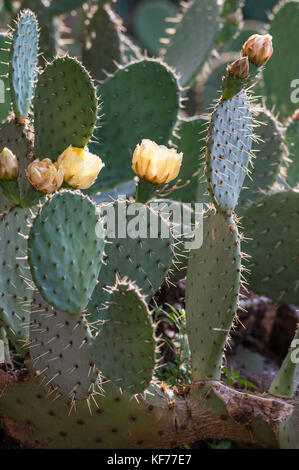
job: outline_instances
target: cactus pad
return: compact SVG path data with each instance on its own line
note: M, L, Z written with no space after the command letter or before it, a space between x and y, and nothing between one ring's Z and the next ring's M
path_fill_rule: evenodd
M35 156L40 159L49 158L53 161L57 160L60 154L71 145L83 149L88 143L92 135L97 117L97 102L95 89L92 81L88 73L78 61L68 57L56 59L53 63L48 64L44 71L39 77L34 100L35 112Z
M290 185L294 187L299 183L299 120L291 120L288 125L286 131L285 139L290 153L290 158L292 161L287 168L287 180Z
M284 396L293 397L299 386L299 370L298 353L299 337L299 327L295 334L294 339L292 342L287 355L282 365L280 370L271 385L269 392L275 395L279 395ZM294 358L296 359L294 362Z
M275 182L279 171L280 165L283 159L284 150L283 137L277 121L269 111L265 110L258 114L257 119L261 125L254 130L259 141L253 143L253 149L255 157L253 160L253 167L250 174L245 177L244 186L241 192L238 206L236 210L239 215L254 202L260 199L263 191L269 191L272 186Z
M57 28L57 19L53 18L49 15L49 9L43 2L43 0L23 0L22 4L22 8L27 8L34 12L37 18L40 29L40 35L39 44L42 57L48 60L52 60L56 55L57 46L59 36L59 32ZM44 65L44 61L42 60L42 65Z
M274 16L270 24L270 33L273 38L273 43L274 53L267 65L264 71L265 90L267 94L267 106L270 110L275 105L275 112L279 114L280 121L283 121L290 116L297 107L296 100L292 100L291 95L293 91L296 95L296 87L298 90L298 56L296 52L298 44L298 26L299 2L295 0L293 1L284 1L280 2L274 11Z
M231 99L226 101L219 101L212 116L208 134L206 161L206 173L209 192L218 211L232 211L236 206L243 183L248 170L252 140L252 118L249 100L245 91L241 91Z
M116 385L132 394L140 393L144 391L151 382L153 371L155 367L155 342L152 323L147 306L141 294L136 286L125 281L120 281L113 290L107 306L106 320L100 333L96 338L91 351L91 356L93 361L101 371L105 377L111 380Z
M29 209L14 208L6 215L0 217L0 257L1 261L0 266L0 320L4 324L10 339L19 351L22 347L20 340L26 339L27 334L24 323L29 322L30 312L30 304L33 293L32 281L30 271L26 258L27 241L24 237L28 235L30 229L29 226L32 217L32 213Z
M11 42L8 36L2 33L0 35L0 80L1 78L0 87L0 128L2 122L7 118L11 108L11 100L9 88L9 81L8 77L9 69L9 58L10 52Z
M39 293L34 293L31 315L30 334L30 353L33 366L37 372L37 375L43 379L44 386L51 385L52 390L71 399L81 400L89 397L97 391L97 373L90 359L89 350L89 346L92 342L92 336L86 322L83 317L70 315L55 309L45 302Z
M19 169L18 186L15 187L14 195L16 199L23 199L27 193L31 186L26 177L26 170L30 162L33 146L31 130L18 123L14 120L9 120L0 128L0 151L2 151L4 147L8 148L17 156L19 164ZM8 191L10 191L12 186L10 183Z
M104 239L100 237L99 231L96 235L95 226L100 227L94 204L79 192L75 193L64 191L54 195L46 201L33 223L28 243L29 249L29 262L35 283L45 300L51 305L58 309L71 314L81 314L86 307L96 284L101 266L104 246Z
M203 0L191 0L184 8L183 14L178 16L177 21L175 20L169 26L171 30L171 34L168 39L169 43L166 46L166 51L164 55L164 60L172 67L173 67L180 76L180 83L185 86L190 84L207 58L212 49L220 27L219 17L220 11L216 0L209 1Z
M33 93L37 62L38 46L39 39L37 18L30 10L23 10L18 18L16 28L12 35L12 42L10 56L10 69L9 71L11 94L14 110L16 117L27 117L30 109Z
M98 80L103 80L107 77L107 73L113 73L117 68L116 63L121 63L121 40L120 36L121 30L121 23L109 6L107 5L102 7L98 6L96 12L93 5L91 8L92 14L88 16L85 32L85 42L83 50L83 62L86 67L91 73L94 78Z
M179 137L174 140L179 152L183 152L184 156L181 169L179 176L166 190L174 189L170 194L171 199L180 200L185 203L197 201L201 202L205 201L203 196L206 191L206 187L204 171L204 161L202 158L202 150L204 143L203 141L207 131L208 118L204 117L196 117L181 121L176 133Z
M116 274L121 278L126 277L137 284L143 294L152 298L167 277L173 262L173 239L167 223L154 211L140 204L128 203L124 200L117 203L103 204L101 209L103 216L106 211L108 216L112 208L115 219L115 235L110 233L108 224L107 242L105 249L104 265L101 270L98 284L95 289L91 301L88 306L88 320L92 322L105 317L106 311L102 310L103 304L109 298L105 288L114 286L116 281ZM145 224L145 233L141 232L133 235L131 231L137 228L135 223ZM157 227L157 233L151 237L151 227ZM142 206L139 220L134 219Z
M258 294L263 295L280 302L299 304L298 273L298 219L299 193L294 191L288 191L263 197L260 201L253 205L244 213L242 223L247 240L245 250L251 257L246 267L252 272L246 278L249 284L248 288Z
M193 380L204 380L208 378L220 380L223 350L236 313L239 293L241 264L240 245L238 230L233 217L215 213L210 210L203 222L204 232L203 244L201 248L190 252L188 273L186 289L186 311L189 343L191 349L193 376Z
M91 189L96 193L103 185L102 181L105 181L105 186L111 186L134 177L132 169L132 156L136 146L144 138L150 139L159 144L167 144L176 123L180 100L180 93L176 78L169 68L156 60L142 60L120 69L112 76L106 79L100 90L100 94L103 101L104 120L101 127L94 134L100 143L89 146L92 152L101 155L106 166L102 171L100 181Z

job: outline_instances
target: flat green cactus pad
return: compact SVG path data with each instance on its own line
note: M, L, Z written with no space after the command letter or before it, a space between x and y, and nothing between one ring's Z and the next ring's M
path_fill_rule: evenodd
M30 354L33 366L42 380L45 386L50 385L53 391L53 399L57 393L73 400L80 400L89 398L97 393L97 389L98 373L90 359L89 346L92 342L92 335L84 318L79 316L72 316L63 312L58 311L46 303L39 293L34 293L31 312L30 333Z
M248 288L258 294L263 295L280 302L299 304L298 273L299 262L298 257L298 219L299 193L294 191L288 191L263 197L259 202L250 207L243 215L242 223L247 241L243 249L251 257L246 266L251 272L246 278L249 284Z
M203 220L204 233L202 247L196 250L191 250L189 260L188 274L186 288L186 311L189 343L191 348L193 380L204 380L208 378L219 380L221 375L221 370L223 350L236 313L239 293L241 264L240 245L238 230L233 218L228 216L210 211Z
M177 16L179 21L169 24L169 29L175 29L169 37L169 42L166 46L166 51L164 55L165 62L175 69L180 76L180 83L185 86L190 84L197 74L212 49L220 27L220 18L219 20L220 10L217 0L208 1L204 0L192 0L184 7L182 15Z
M279 444L281 449L288 449L292 450L299 449L299 429L298 425L299 421L299 402L297 401L295 402L293 414L284 422L280 425L279 430Z
M155 210L139 204L131 203L123 200L118 202L103 204L100 209L103 216L107 216L111 223L107 225L107 233L104 262L98 279L99 283L95 289L88 307L88 319L90 323L106 317L106 310L103 310L103 305L109 297L105 289L115 285L117 274L119 278L127 277L130 281L135 282L142 291L143 295L153 297L167 277L173 262L173 238L168 225Z
M248 97L245 91L241 91L231 99L224 101L220 100L215 109L212 115L208 134L208 138L206 158L206 173L209 192L218 211L232 211L236 207L241 189L248 170L252 140L252 118L250 104Z
M0 128L2 122L6 120L11 109L11 99L9 87L9 81L8 77L9 69L9 58L10 52L11 42L9 38L6 34L1 33L0 36L0 80L1 78L0 87Z
M37 18L30 10L22 10L16 24L16 28L12 34L12 42L10 54L10 62L9 75L12 101L16 117L27 117L30 109L33 93L36 70L39 38Z
M132 156L136 146L144 138L150 139L159 144L167 144L176 122L179 108L180 96L177 80L168 67L156 60L142 60L120 69L112 76L106 79L99 91L103 104L104 119L101 126L96 130L95 135L99 143L90 145L92 153L100 154L106 165L97 184L90 191L95 193L99 190L133 178L134 174L131 168L132 164Z
M49 158L55 162L64 150L71 145L83 149L89 142L92 135L97 117L97 104L96 91L88 73L77 60L67 57L57 59L48 65L39 77L36 89L34 101L35 115L34 119L35 133L35 156L40 159Z
M299 184L299 120L291 120L288 124L285 137L285 141L288 147L290 154L290 159L293 160L289 164L287 168L287 180L290 185L294 187Z
M284 154L284 144L282 132L275 117L268 111L264 110L258 114L257 120L261 125L255 129L255 132L258 142L253 142L252 146L255 157L253 160L253 168L249 170L251 173L245 177L244 184L236 211L240 215L254 202L261 198L262 192L269 191L276 180Z
M91 350L91 356L93 361L101 371L105 377L111 380L116 385L132 394L141 393L147 388L151 381L154 368L155 368L155 351L156 343L153 334L153 327L147 306L140 292L136 286L125 281L121 281L115 286L107 303L107 311L105 323L101 331L97 337Z
M5 146L9 149L17 156L19 164L19 171L18 184L13 185L8 183L8 190L7 197L11 196L17 202L25 197L31 186L26 176L26 170L31 161L33 146L33 138L30 129L18 123L14 120L11 120L4 123L0 130L0 150L1 152Z
M165 20L176 16L178 9L170 0L151 0L151 2L140 2L137 6L134 16L134 20L133 24L136 37L140 40L147 51L151 54L158 56L162 45L161 46L160 38L164 36L165 32L165 27L168 26Z
M299 4L298 0L290 1L281 1L274 11L274 16L270 24L270 33L273 38L273 42L274 54L267 64L264 71L265 90L267 94L267 106L270 110L275 105L275 112L279 114L280 121L287 119L298 106L297 100L292 99L292 92L297 96L298 82L298 73L299 63L297 51L298 45L298 26Z
M169 192L172 199L182 201L185 203L197 201L198 202L204 202L204 195L207 191L204 170L204 166L203 151L204 141L207 131L208 117L196 117L181 121L176 132L178 137L173 141L177 146L178 152L182 152L184 155L181 170L178 178L172 183L165 188L165 192Z
M25 328L25 322L29 323L30 313L30 305L33 293L33 285L28 263L26 260L27 240L25 238L28 234L30 230L29 225L32 218L32 212L28 209L14 208L8 214L0 217L0 257L1 261L0 266L0 321L4 324L10 339L17 349L24 351L22 341L28 337L28 333Z
M299 363L298 358L299 334L299 327L295 334L294 339L291 344L287 355L282 365L280 370L271 385L269 392L277 395L293 397L299 386Z
M34 220L28 243L29 251L29 262L35 283L45 300L51 305L58 309L71 314L81 314L86 307L96 285L101 266L104 247L104 241L99 231L100 223L93 203L79 192L62 191L47 200Z
M57 20L49 15L49 9L43 2L43 0L22 0L22 8L29 8L33 12L34 12L37 18L40 30L40 35L39 44L42 57L48 60L52 60L56 56L56 52L58 44L59 32L57 28ZM41 60L41 65L44 65L44 60Z
M91 8L92 13L87 15L85 34L85 41L83 51L83 63L95 79L100 80L104 80L109 73L113 73L117 68L116 63L121 63L121 23L109 6L98 6L96 12L93 5Z
M48 12L49 15L56 16L67 13L76 9L81 6L84 2L84 0L51 0L51 1L50 5L48 9L49 13Z

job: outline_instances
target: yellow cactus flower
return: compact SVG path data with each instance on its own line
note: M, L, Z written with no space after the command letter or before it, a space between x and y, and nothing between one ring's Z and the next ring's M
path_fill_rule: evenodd
M48 194L50 194L56 191L62 186L63 182L64 175L62 170L56 168L56 166L52 163L50 159L47 158L41 161L37 159L32 162L27 168L26 173L27 178L33 187L39 191Z
M88 189L94 184L100 172L105 165L99 157L89 152L86 148L84 149L77 148L70 146L61 154L55 166L63 171L65 182L76 189Z
M132 169L139 177L149 182L156 184L163 184L168 183L175 179L179 174L183 157L183 153L177 153L175 149L170 149L162 145L159 145L148 139L144 139L140 145L138 144L134 152Z
M249 61L253 63L258 66L263 66L271 57L273 53L272 36L268 34L264 35L255 34L251 36L244 44L242 48L242 55L248 57Z
M0 154L0 179L7 180L13 180L17 178L19 174L19 166L17 157L7 148L5 147Z

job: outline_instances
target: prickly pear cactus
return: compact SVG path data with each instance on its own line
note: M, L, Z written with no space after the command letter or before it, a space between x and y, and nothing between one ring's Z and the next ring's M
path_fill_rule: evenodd
M23 10L17 20L16 27L12 34L12 43L10 51L10 63L9 74L11 93L15 114L17 118L27 118L31 103L35 78L37 62L38 44L39 39L37 19L33 13L29 10Z
M45 202L33 223L28 242L29 256L29 262L34 282L44 297L50 304L67 313L74 314L79 314L84 311L90 299L97 282L102 264L104 245L103 235L94 204L80 193L66 192L60 192Z
M95 135L98 142L91 145L90 149L95 153L100 153L105 161L106 166L102 173L103 181L99 180L91 190L95 192L133 178L134 174L131 169L131 158L136 145L144 138L148 138L165 145L171 137L176 123L180 101L180 90L175 76L169 67L157 60L141 60L120 68L112 76L107 78L99 90L103 105L103 111L105 118L101 126L96 130ZM156 83L156 88L152 87L152 83ZM115 142L112 148L110 142Z
M34 119L35 137L35 156L39 158L49 158L55 162L61 153L70 145L80 148L85 147L91 139L97 117L97 102L95 94L95 88L91 78L82 65L77 61L68 57L58 58L48 65L38 79L34 101L35 115Z
M177 15L173 20L169 19L169 24L167 30L167 34L164 41L165 45L165 52L163 57L166 63L173 67L180 76L180 83L184 86L188 85L193 79L211 51L218 32L220 27L219 19L220 9L217 1L215 0L208 2L201 0L194 0L184 5L182 12ZM201 43L201 47L197 46ZM196 36L196 41L193 40Z
M290 159L291 161L287 167L287 181L292 187L296 187L299 182L299 157L298 159L299 151L299 121L295 117L292 119L290 119L286 130L286 137L285 135L286 144L288 147L290 155Z
M250 189L241 204L243 209L242 229L251 272L245 276L251 290L276 300L298 304L298 223L298 191L282 191L275 178L279 167L281 182L287 162L281 161L282 127L265 111L262 119L267 125L254 136L251 101L247 89L258 70L245 57L228 67L219 100L210 117L185 118L182 97L186 91L180 87L192 82L197 70L207 66L206 59L215 46L220 50L238 28L240 1L208 2L193 0L182 8L163 53L164 60L143 58L104 2L82 7L83 1L52 1L36 13L41 17L47 12L50 21L76 8L80 18L88 11L84 52L88 68L97 75L93 77L78 60L63 54L44 64L41 59L36 84L38 27L35 15L29 10L21 11L9 41L0 55L1 73L9 75L12 103L3 108L4 121L10 108L13 112L0 128L0 425L23 445L36 448L174 448L200 440L224 438L271 448L298 446L297 409L293 397L299 379L291 348L268 394L262 396L222 384L221 369L237 310L242 274L239 222L234 211L240 207L239 196L247 183ZM193 370L187 378L177 369L174 388L160 381L161 339L156 337L160 327L156 291L174 281L181 259L187 287L186 314L190 357L186 337L184 350ZM210 203L193 237L203 243L195 249L182 245L196 224L196 207L184 205L185 201ZM113 196L97 195L94 201L70 185L76 177L76 187L86 187L86 171L91 185L85 192L114 188ZM260 140L252 186L248 183L252 140ZM114 186L134 178L135 188L127 199ZM96 89L94 82L106 68L107 50L111 52L108 63L115 66ZM141 151L143 138L162 145L151 152ZM185 212L189 208L190 224L175 220L175 209ZM141 186L150 188L150 197L140 198ZM201 200L207 187L211 200ZM181 151L186 155L180 175ZM172 216L166 211L169 204L174 206ZM68 161L62 171L60 157ZM162 199L172 194L177 201ZM112 63L117 55L122 65Z
M238 229L233 218L211 211L204 220L204 231L202 247L196 250L192 250L189 259L186 299L188 334L192 358L193 376L194 380L204 380L210 378L220 380L223 350L236 313L240 284L241 266L240 243ZM200 343L200 353L197 347Z
M206 160L206 174L209 192L218 211L233 211L237 204L240 192L242 188L250 160L252 141L252 118L250 102L248 97L245 91L241 91L231 99L226 101L220 101L216 107L211 119L210 126L208 132L208 138Z
M297 229L298 217L298 207L299 193L294 191L287 191L266 196L252 206L244 213L242 223L247 240L245 250L250 257L246 265L250 270L250 274L246 277L250 289L257 293L266 295L272 299L282 302L298 304L299 300L298 293L298 233Z
M1 84L0 93L1 99L0 104L1 102L0 111L0 124L7 119L11 106L11 101L10 96L8 75L9 71L9 61L10 39L8 35L1 33L0 36L0 72Z
M285 121L296 108L297 99L292 99L292 93L296 95L296 88L298 88L298 59L293 59L294 49L298 43L297 29L299 9L299 4L298 0L282 0L274 10L269 32L273 38L273 45L275 53L265 69L264 74L265 87L267 95L267 105L270 110L275 105L275 110L279 115L281 122Z

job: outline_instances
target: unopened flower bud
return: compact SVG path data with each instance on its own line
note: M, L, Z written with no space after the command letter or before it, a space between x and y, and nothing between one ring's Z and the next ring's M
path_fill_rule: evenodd
M50 194L58 190L62 186L63 180L63 171L59 169L52 163L50 159L46 158L47 159L41 160L36 159L27 167L26 174L27 178L33 187L39 191L43 193Z
M64 172L64 181L71 186L77 189L88 189L94 184L100 172L105 165L99 157L91 153L86 149L77 148L70 146L59 156L56 166Z
M248 57L242 57L231 64L227 66L227 72L237 78L241 79L245 79L248 77L249 73L249 64Z
M7 148L5 147L2 151L0 155L0 179L7 180L13 180L17 178L19 174L19 166L17 157Z
M248 57L249 61L258 66L263 66L271 57L273 53L272 36L268 34L264 35L254 34L245 42L242 48L242 55Z
M156 184L163 184L168 183L177 178L181 167L183 157L183 153L177 153L175 149L170 149L162 145L159 145L152 141L145 138L140 145L138 144L134 152L132 169L139 177L149 182Z

